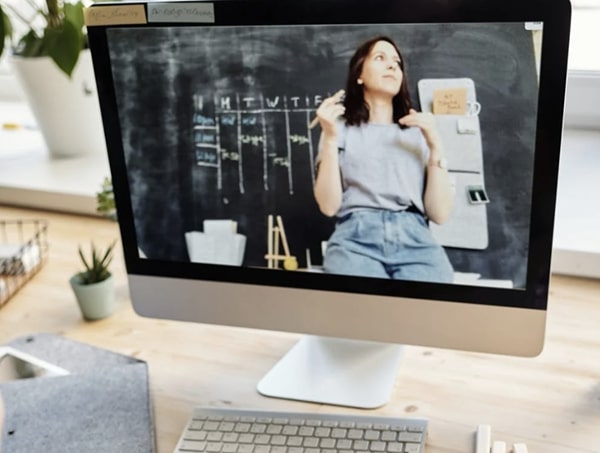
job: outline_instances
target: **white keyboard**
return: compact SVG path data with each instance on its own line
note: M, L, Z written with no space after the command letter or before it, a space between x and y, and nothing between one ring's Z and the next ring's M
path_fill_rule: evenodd
M198 407L185 429L175 449L175 453L193 453L197 452L216 453L349 453L358 452L423 453L427 432L427 420L418 418L405 418L352 415L341 415L314 413L284 412Z

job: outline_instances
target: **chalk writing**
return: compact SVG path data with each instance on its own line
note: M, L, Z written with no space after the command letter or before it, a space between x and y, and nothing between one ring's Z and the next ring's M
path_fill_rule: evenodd
M240 154L235 152L230 152L224 149L220 149L220 155L223 160L226 160L239 161L240 157Z
M201 148L197 147L195 151L196 163L201 166L217 166L218 164L219 157L218 157L216 149L205 148Z
M245 125L256 125L258 121L258 118L255 116L244 116L246 117L242 117L242 124Z
M223 115L220 117L220 121L222 125L228 125L230 126L235 125L236 117L234 114L225 114L227 115Z
M240 137L241 143L246 144L252 144L253 146L257 146L262 143L264 142L264 137L260 136L241 135L243 136Z
M288 167L290 167L290 163L289 159L281 157L277 157L273 159L273 164L277 166Z
M301 144L305 144L309 143L310 140L308 136L296 135L295 134L290 136L290 140L292 143Z
M195 136L195 143L210 144L216 144L216 136L214 132L198 131L196 131Z
M213 118L206 117L202 115L198 114L194 114L193 119L194 123L201 126L214 126L215 124L215 119Z
M195 111L194 118L196 129L194 140L196 146L215 145L219 152L212 150L206 155L195 154L197 163L202 166L213 166L217 168L217 184L219 191L223 187L221 162L228 161L237 163L238 184L240 193L245 194L244 155L248 152L251 160L261 155L256 153L257 148L262 151L262 177L264 190L271 190L269 176L274 168L286 168L289 194L294 193L293 153L307 153L310 164L310 177L314 185L314 163L313 140L308 125L318 106L325 97L321 95L283 95L241 94L237 93L227 94L221 93L211 97L195 94L192 100ZM230 147L238 148L231 152ZM223 140L224 148L219 145ZM298 125L302 125L302 129L298 130Z

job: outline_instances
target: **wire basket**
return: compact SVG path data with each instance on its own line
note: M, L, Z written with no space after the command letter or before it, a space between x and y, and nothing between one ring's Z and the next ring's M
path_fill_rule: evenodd
M0 220L0 308L39 271L47 259L48 253L47 228L47 222L42 220Z

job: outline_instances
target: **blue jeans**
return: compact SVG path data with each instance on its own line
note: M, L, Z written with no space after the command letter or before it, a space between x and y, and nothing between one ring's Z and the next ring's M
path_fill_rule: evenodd
M419 213L408 211L362 210L352 212L339 220L333 233L328 242L323 264L325 272L339 274L403 280L413 280L450 283L453 281L453 268L444 250L433 237L423 216Z

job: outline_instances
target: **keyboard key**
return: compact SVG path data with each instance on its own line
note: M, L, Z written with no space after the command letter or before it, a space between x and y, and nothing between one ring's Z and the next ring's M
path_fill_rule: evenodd
M339 450L348 450L352 448L352 440L348 439L337 439L336 444L336 448Z
M225 443L223 444L222 453L237 453L237 447L238 447L237 443Z
M299 427L294 425L285 425L287 426L283 426L283 428L281 432L284 435L290 436L294 436L298 433Z
M351 439L362 439L364 435L364 431L361 429L350 429L348 432L348 438Z
M329 437L331 432L331 429L329 428L323 427L319 427L315 429L314 436L317 437Z
M282 432L283 426L279 424L271 424L270 426L269 424L266 430L266 433L271 434L279 434Z
M244 434L240 434L238 442L241 443L254 443L255 434L246 433L242 433Z
M364 438L367 440L379 440L380 438L380 431L372 430L366 430L364 434Z
M321 438L319 442L319 447L323 449L331 449L335 448L336 442L336 440L332 438Z
M386 444L385 442L377 441L371 441L369 447L370 451L375 452L382 452L386 450Z
M407 443L406 445L405 443L404 452L407 453L421 453L421 451L420 444L412 443Z
M355 440L353 443L353 449L359 451L367 451L369 446L369 442L364 440Z
M318 438L310 437L305 437L303 441L303 445L304 447L311 448L318 447L319 441L319 439Z
M207 443L203 441L202 441L183 440L180 447L182 449L193 451L197 450L198 451L204 451L206 448Z
M218 431L212 431L207 433L207 440L210 441L221 441L223 436L223 433Z
M236 432L245 433L249 432L251 425L250 423L240 422L241 423L236 423L236 425L234 427L234 431Z
M201 441L206 440L207 436L207 432L205 431L188 430L188 431L185 436L186 441L187 440L192 440Z
M277 435L273 435L271 439L271 445L280 446L282 446L286 444L287 438L286 436Z
M393 442L397 440L397 433L393 431L383 431L381 434L381 440L384 441L389 442Z
M231 443L235 442L237 443L239 438L239 434L234 432L227 432L223 434L223 438L221 439L225 442L227 442Z
M333 428L331 432L331 436L332 438L341 439L346 437L347 433L347 429L341 428Z
M287 438L287 445L291 447L299 447L302 445L303 439L302 437L298 436L292 436Z
M265 445L270 444L271 436L266 434L259 434L255 436L254 443L258 445Z
M389 442L387 445L387 451L390 453L402 453L404 449L404 445L403 443L395 442Z
M410 432L400 432L402 433L398 433L398 441L409 442L414 442L416 443L421 442L422 437L422 433Z
M310 426L304 426L300 428L298 434L301 436L313 436L315 431L314 427Z

